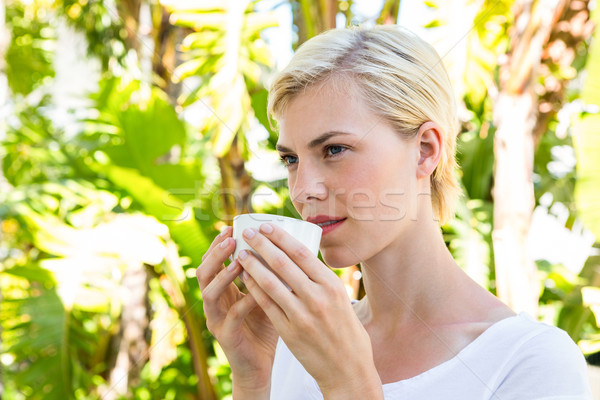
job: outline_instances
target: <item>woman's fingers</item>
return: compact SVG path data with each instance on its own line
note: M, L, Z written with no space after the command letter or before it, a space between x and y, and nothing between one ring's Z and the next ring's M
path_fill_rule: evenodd
M307 275L291 261L289 256L263 235L253 228L248 228L243 233L243 238L260 256L275 273L296 293L303 294L311 290L310 286L311 282Z
M255 235L256 238L262 236L267 239L266 242L272 243L273 247L279 249L296 265L300 268L300 270L314 282L319 283L326 282L332 279L335 275L332 271L321 262L306 246L291 235L282 228L274 224L264 223L259 228L260 235ZM263 253L258 251L262 258ZM291 285L292 281L287 283Z
M229 237L224 237L217 245L213 246L212 250L207 253L201 265L196 269L196 275L202 292L210 283L219 271L223 268L224 262L233 252L235 248L235 240Z
M224 331L231 332L235 332L239 330L244 320L253 309L257 306L257 302L251 294L247 294L242 298L234 304L231 307L228 312L223 325Z
M214 304L221 297L223 293L242 271L240 263L236 260L230 264L227 268L221 270L202 291L202 297L205 304Z
M282 310L292 310L293 304L295 300L294 296L275 274L267 268L249 251L243 250L238 257L238 259L245 271L243 276L243 280L248 290L255 299L258 304L272 321L279 320L283 318L287 318L286 313Z
M208 256L215 246L219 245L225 238L232 236L232 228L233 227L227 226L217 235L202 258L203 262L207 256Z
M328 281L336 274L318 260L318 259L306 246L284 230L283 228L274 224L266 223L261 225L260 232L278 247L286 253L294 263L298 265L311 280L319 283Z

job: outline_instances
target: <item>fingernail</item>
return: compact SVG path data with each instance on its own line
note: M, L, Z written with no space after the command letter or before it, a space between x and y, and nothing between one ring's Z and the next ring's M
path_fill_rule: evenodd
M268 234L273 232L273 227L269 224L265 223L260 226L260 231L264 233Z
M226 248L228 246L229 242L229 238L225 239L222 243L221 242L219 246L222 248Z
M255 229L251 228L248 228L243 231L243 236L249 239L255 236L256 232Z
M249 276L248 272L244 271L243 270L242 276L243 274L243 281L247 281L250 276Z
M242 260L246 258L248 254L246 250L242 250L242 252L241 250L238 256L240 260L241 258Z
M230 272L236 269L239 264L240 263L236 260L235 260L229 264L226 269Z

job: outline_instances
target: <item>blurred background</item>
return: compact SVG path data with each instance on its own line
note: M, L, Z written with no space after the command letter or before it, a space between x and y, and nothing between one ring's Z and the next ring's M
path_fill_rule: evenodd
M277 139L266 115L267 87L273 74L285 65L301 42L332 27L401 23L435 45L452 78L460 110L461 132L458 139L459 173L464 192L453 221L442 227L449 249L468 274L516 310L525 311L568 332L588 358L594 385L600 385L596 365L600 364L600 36L594 28L600 17L595 0L520 1L498 0L360 1L316 0L0 0L0 399L231 399L231 377L226 358L206 328L195 271L214 236L237 214L252 211L297 216L287 194L286 174L273 147ZM353 299L363 296L359 267L337 271Z

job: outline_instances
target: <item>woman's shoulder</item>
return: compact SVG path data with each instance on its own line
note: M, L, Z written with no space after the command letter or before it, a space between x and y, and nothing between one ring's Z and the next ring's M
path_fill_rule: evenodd
M503 318L494 323L487 329L482 338L497 345L496 347L501 348L507 346L520 351L524 350L533 351L537 349L550 348L569 348L578 350L578 348L566 332L561 329L543 322L538 321L526 312L521 313Z
M500 334L512 339L516 359L534 358L543 359L553 363L558 362L562 363L567 362L571 362L580 363L583 359L583 355L581 351L568 334L563 330L554 326L536 320L527 313L521 313L514 317L513 323L506 327Z
M587 366L582 352L566 332L560 328L538 321L526 313L521 313L515 316L498 322L489 329L489 335L483 340L479 349L483 355L496 360L498 369L506 382L525 379L546 384L547 380L556 380L548 385L571 384L578 383L577 387L586 387Z
M490 346L498 351L506 353L501 357L503 361L500 374L502 378L497 391L499 397L512 398L510 394L528 395L539 395L542 391L545 395L568 396L575 395L581 397L564 397L583 399L591 398L586 363L582 352L565 331L549 324L537 321L526 313L521 313L515 317L502 329L498 330L495 335L503 346Z
M500 320L494 323L452 359L413 378L384 385L386 399L404 398L409 393L419 393L419 399L436 398L445 393L447 398L478 398L523 399L536 398L591 399L589 384L585 361L580 350L565 332L553 326L539 322L524 312Z

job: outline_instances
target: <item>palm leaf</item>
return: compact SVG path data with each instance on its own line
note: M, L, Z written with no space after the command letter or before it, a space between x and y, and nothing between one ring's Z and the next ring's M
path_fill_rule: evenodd
M68 344L70 332L69 327L69 317L55 289L44 289L45 285L51 284L48 275L42 269L29 267L16 267L3 272L10 276L11 283L20 286L24 284L31 287L26 292L19 295L14 286L3 285L4 296L0 313L0 323L2 327L2 353L11 355L13 362L7 369L5 373L13 378L17 387L26 394L28 399L70 399L72 391L71 384L71 363L75 361L70 357ZM30 277L34 271L39 273L38 277L43 277L45 281L30 281L16 278Z

